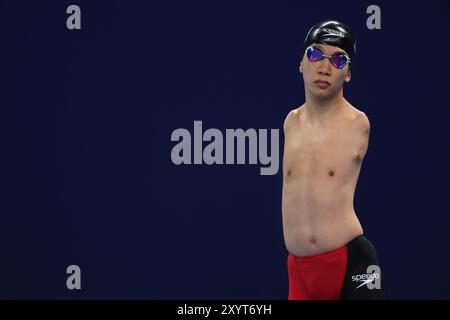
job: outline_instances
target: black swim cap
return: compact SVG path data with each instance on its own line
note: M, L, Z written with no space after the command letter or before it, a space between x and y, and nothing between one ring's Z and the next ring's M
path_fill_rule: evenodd
M338 47L342 49L352 58L356 50L356 42L349 27L343 23L339 21L335 20L325 20L318 23L311 28L307 35L305 39L304 46L304 51L309 46L314 43L318 43L325 44Z

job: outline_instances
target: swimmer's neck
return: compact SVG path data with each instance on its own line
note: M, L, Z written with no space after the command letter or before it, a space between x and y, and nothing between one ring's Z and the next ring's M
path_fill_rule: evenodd
M335 96L330 98L324 99L320 97L314 96L310 93L306 92L306 100L304 105L306 118L309 123L314 124L322 124L336 116L344 107L348 102L343 96L342 90Z

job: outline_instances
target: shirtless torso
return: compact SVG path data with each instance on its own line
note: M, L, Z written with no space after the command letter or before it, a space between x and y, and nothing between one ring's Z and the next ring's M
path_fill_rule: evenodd
M283 165L283 183L282 206L283 228L285 244L289 252L298 256L309 256L329 251L344 245L364 232L353 208L354 194L362 163L367 150L370 131L370 124L366 115L352 106L345 99L342 104L327 116L319 120L312 117L304 105L290 112L284 122L285 141Z

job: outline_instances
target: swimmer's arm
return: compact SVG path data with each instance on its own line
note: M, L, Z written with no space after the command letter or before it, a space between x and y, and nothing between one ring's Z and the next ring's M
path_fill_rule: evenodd
M294 118L298 111L297 110L299 109L293 109L295 110L291 110L286 117L283 124L284 137L284 142L285 146L284 150L286 150L286 139L287 133L289 129L292 125L294 121ZM285 162L286 152L283 152L283 177L287 176L286 175Z
M364 112L361 112L356 119L357 123L356 127L358 132L357 136L359 137L358 151L358 155L361 161L363 160L367 152L368 148L371 127L370 122L367 116Z

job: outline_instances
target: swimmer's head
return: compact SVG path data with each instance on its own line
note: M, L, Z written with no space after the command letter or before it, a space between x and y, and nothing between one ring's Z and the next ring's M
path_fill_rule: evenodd
M325 20L318 23L311 28L306 37L304 43L304 51L310 46L315 43L323 44L337 47L343 50L347 53L351 59L355 53L356 49L356 42L350 29L350 28L343 23L337 20Z
M341 94L344 83L349 83L351 79L351 68L352 58L355 53L356 42L349 28L341 22L336 20L324 20L313 26L309 31L304 42L304 49L299 68L305 85L305 88L309 93L322 98L328 98Z

